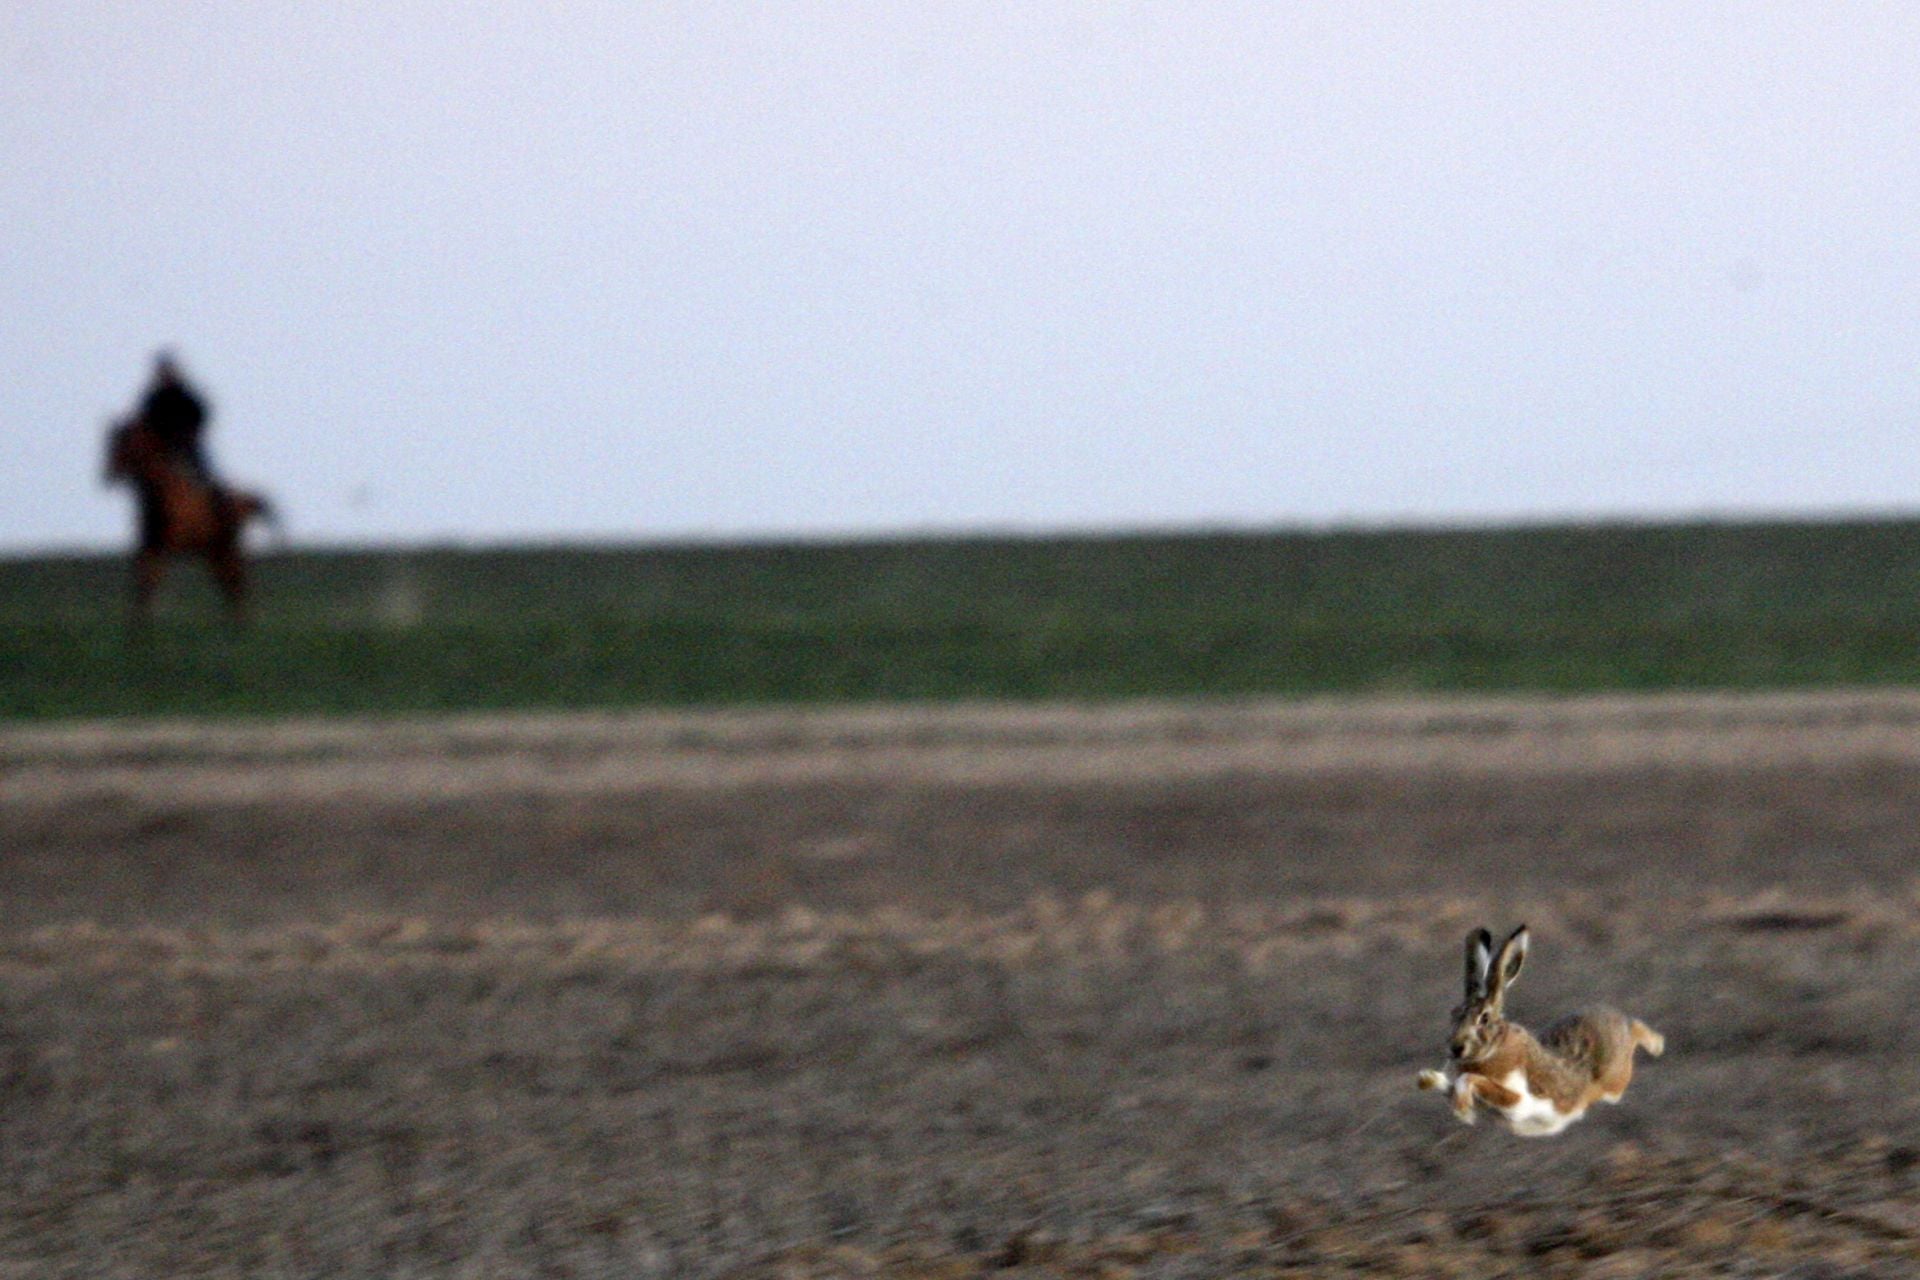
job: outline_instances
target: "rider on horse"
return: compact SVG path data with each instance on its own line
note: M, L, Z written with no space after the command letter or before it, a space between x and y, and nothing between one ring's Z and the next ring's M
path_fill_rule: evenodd
M133 414L109 430L105 474L109 482L126 482L134 488L138 502L139 529L134 562L134 607L136 620L145 621L168 555L185 553L206 557L237 618L243 618L247 588L242 538L247 523L256 518L272 522L271 508L262 496L231 489L211 472L203 439L211 415L204 397L186 380L170 351L156 354L153 375Z
M203 440L210 413L204 396L186 380L171 352L162 349L156 356L153 376L136 414L156 436L164 448L196 478L216 492L221 488L209 464Z

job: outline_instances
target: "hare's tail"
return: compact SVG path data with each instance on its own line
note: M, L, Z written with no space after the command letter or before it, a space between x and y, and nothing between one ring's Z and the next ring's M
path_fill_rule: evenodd
M1663 1054L1665 1046L1665 1037L1638 1019L1630 1019L1629 1027L1634 1045L1644 1049L1651 1057L1658 1057Z

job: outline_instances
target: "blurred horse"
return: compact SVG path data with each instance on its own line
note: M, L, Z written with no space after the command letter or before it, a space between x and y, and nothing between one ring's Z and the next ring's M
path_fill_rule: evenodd
M136 490L139 518L138 540L133 555L133 618L139 624L150 618L152 601L172 554L196 555L205 559L236 623L245 621L249 585L242 538L247 526L256 519L275 524L274 511L261 495L214 487L181 463L143 421L136 417L113 425L108 432L104 476L106 483L128 483Z

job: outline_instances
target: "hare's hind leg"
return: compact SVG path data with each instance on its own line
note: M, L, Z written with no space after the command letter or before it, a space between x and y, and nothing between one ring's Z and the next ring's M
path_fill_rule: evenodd
M1596 1082L1600 1100L1616 1104L1624 1094L1632 1079L1636 1049L1644 1049L1651 1057L1659 1057L1664 1050L1665 1041L1663 1036L1638 1019L1627 1018L1625 1022L1626 1040L1623 1047L1607 1055L1609 1059Z

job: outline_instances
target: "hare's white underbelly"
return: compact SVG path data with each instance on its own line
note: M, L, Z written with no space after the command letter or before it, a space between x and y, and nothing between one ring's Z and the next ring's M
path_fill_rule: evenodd
M1550 1099L1531 1093L1524 1070L1514 1069L1499 1082L1504 1088L1518 1095L1518 1101L1509 1106L1494 1108L1506 1121L1513 1132L1521 1136L1553 1136L1583 1116L1584 1110L1567 1113L1557 1109Z

